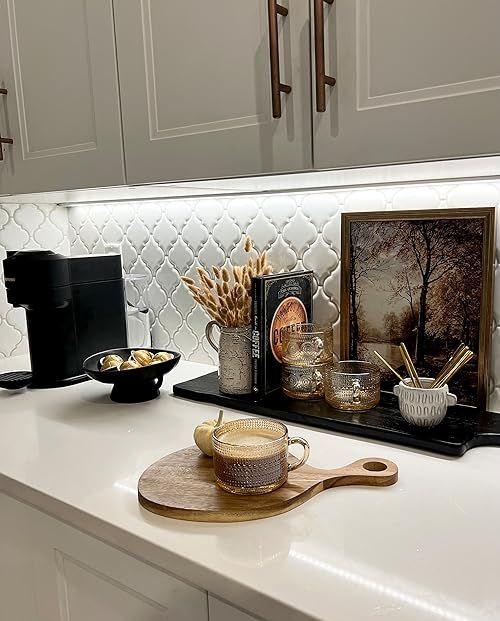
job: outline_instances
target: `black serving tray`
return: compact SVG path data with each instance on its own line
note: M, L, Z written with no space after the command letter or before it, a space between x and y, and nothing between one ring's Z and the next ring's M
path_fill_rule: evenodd
M380 406L372 410L360 413L346 413L333 409L324 401L304 401L289 399L279 389L258 402L250 396L234 396L224 395L219 392L217 371L195 379L174 385L173 392L176 396L201 402L209 403L249 413L330 430L424 450L450 456L461 456L469 449L479 446L500 446L500 414L457 405L449 410L443 422L435 428L428 430L420 430L407 424L399 412L396 398L388 393L383 393Z

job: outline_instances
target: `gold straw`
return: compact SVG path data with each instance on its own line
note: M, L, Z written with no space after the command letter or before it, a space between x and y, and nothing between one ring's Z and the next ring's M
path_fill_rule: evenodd
M468 347L463 343L461 343L447 362L436 377L430 387L430 388L434 388L440 381L456 363L461 357L465 351L470 351Z
M399 349L409 375L412 380L414 387L423 388L415 368L404 343L401 343Z
M463 353L459 360L455 362L453 366L441 380L433 387L435 388L441 388L450 381L455 374L464 366L465 366L474 355L474 354L471 350L467 350L467 351Z
M386 368L392 372L400 381L404 382L404 378L380 355L376 350L373 351L374 355L384 364Z

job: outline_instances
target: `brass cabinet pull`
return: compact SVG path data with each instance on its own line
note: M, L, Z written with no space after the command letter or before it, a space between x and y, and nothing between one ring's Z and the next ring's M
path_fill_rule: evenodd
M2 144L13 144L13 141L14 142L12 138L5 138L0 135L0 161L4 160L3 155L3 148ZM3 95L7 95L7 90L3 88L0 88L0 94Z
M325 74L324 28L325 30L324 17L324 7L323 3L333 4L334 0L314 0L314 25L315 55L316 91L317 112L324 112L326 109L326 85L335 86L336 79Z
M278 26L277 17L278 13L284 17L288 16L288 9L278 4L276 0L268 0L269 37L270 58L271 78L272 112L274 118L281 118L281 92L287 93L291 93L291 86L281 83L280 78L279 43L278 42Z

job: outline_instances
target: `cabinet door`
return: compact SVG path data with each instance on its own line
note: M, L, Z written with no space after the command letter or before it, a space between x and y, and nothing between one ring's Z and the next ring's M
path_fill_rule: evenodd
M258 619L227 604L210 594L208 598L209 608L209 617L210 621L259 621Z
M0 194L33 192L124 184L123 160L112 7L112 0L44 0L38 3L31 0L0 0L0 88L7 89L7 95L0 95L0 133L13 139L15 144L4 146L4 160L0 162Z
M309 7L301 0L282 0L289 11L287 17L277 15L281 82L292 86L291 94L281 94L282 116L278 119L272 118L267 0L168 0L114 0L127 177L127 183L222 177L311 168L309 18Z
M472 4L465 0L336 0L332 6L324 2L325 73L337 79L335 87L326 86L326 112L318 112L315 99L313 137L315 166L319 168L425 160L500 153L500 38L498 34L500 7L498 0L478 0Z
M207 593L109 546L0 493L0 576L1 620L18 621L208 621Z

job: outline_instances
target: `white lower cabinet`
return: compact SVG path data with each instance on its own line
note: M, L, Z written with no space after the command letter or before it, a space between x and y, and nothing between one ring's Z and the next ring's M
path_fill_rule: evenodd
M258 619L246 613L241 611L211 595L209 595L209 617L210 621L258 621Z
M9 621L208 621L207 593L119 551L7 496L0 494L0 619ZM239 621L240 617L234 616L232 620ZM232 617L219 617L221 621ZM217 615L210 620L218 620Z

